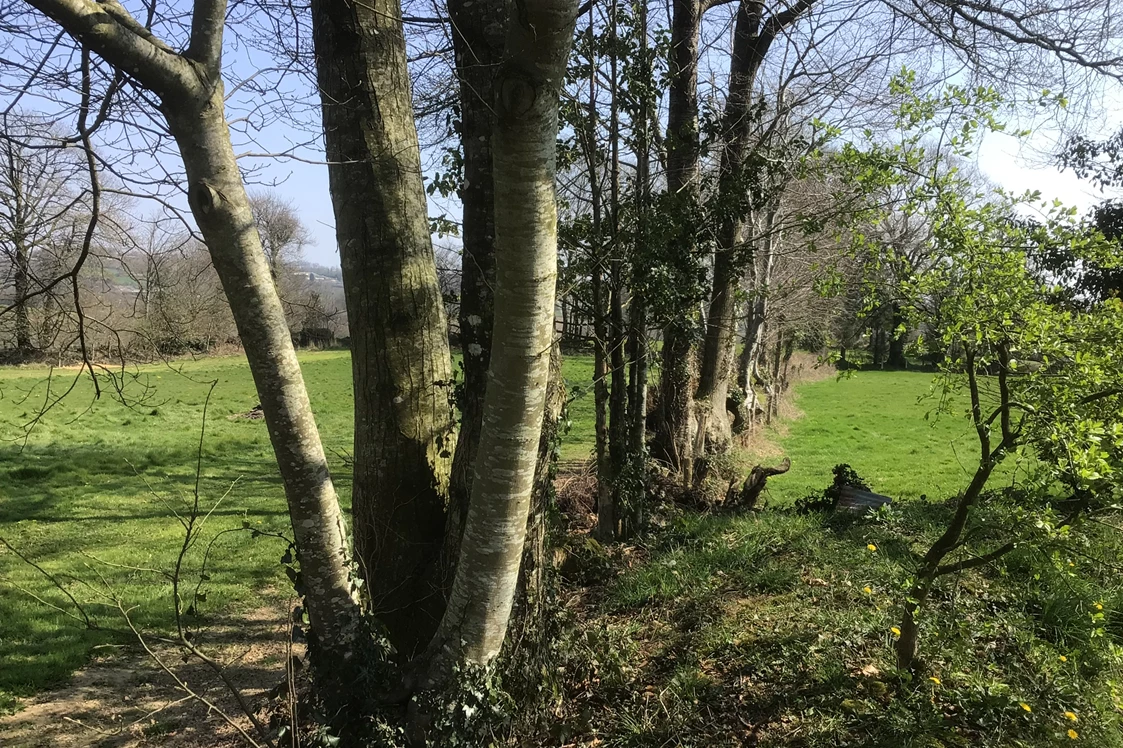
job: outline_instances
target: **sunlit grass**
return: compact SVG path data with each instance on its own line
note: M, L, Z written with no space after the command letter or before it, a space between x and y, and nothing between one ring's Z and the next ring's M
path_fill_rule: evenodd
M848 463L878 492L904 501L925 496L930 500L944 500L965 488L976 465L978 444L974 429L963 415L963 404L956 399L948 412L938 413L939 402L932 394L933 375L924 373L864 371L798 386L794 402L803 415L762 432L762 438L775 442L792 461L791 472L768 481L771 498L782 505L823 489L832 481L832 468L839 463Z
M90 379L72 369L0 368L0 536L52 574L65 575L65 584L95 619L99 628L90 632L68 616L36 602L27 591L69 611L68 600L32 568L0 546L0 709L16 694L29 694L65 679L97 646L122 640L121 627L102 580L130 607L139 625L160 629L171 625L170 585L159 574L135 569L170 570L183 535L172 511L183 512L192 500L203 406L215 381L207 413L200 485L201 504L208 509L229 490L229 494L207 522L205 540L224 530L244 527L288 535L286 505L264 422L232 418L253 408L258 402L244 357L236 356L129 369L121 402L107 379L97 400ZM290 585L278 561L285 548L279 540L238 532L223 535L212 552L204 614L211 615L259 607L289 595ZM343 459L353 450L351 366L348 352L302 352L304 374L341 501L349 509L351 480ZM567 454L587 455L592 441L592 421L578 418L568 437ZM591 364L577 357L566 362L565 375L574 382L591 375ZM73 385L73 390L26 431L42 408ZM202 546L191 555L192 568L198 569Z

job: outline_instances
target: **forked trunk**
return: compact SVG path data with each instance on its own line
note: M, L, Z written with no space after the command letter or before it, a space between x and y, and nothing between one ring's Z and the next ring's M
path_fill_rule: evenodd
M399 1L387 0L358 5L339 0L314 0L311 6L329 171L351 337L355 411L354 476L352 506L357 560L366 579L373 611L387 628L391 642L407 657L422 648L435 630L443 610L443 586L440 574L452 449L451 366L444 309L431 242L412 105Z

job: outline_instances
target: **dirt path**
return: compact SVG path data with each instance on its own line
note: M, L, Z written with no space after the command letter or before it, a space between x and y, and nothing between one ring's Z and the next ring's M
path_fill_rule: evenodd
M65 686L24 700L18 713L0 718L0 748L129 748L145 746L167 746L177 748L222 748L243 744L234 728L217 713L196 699L190 699L138 644L104 649L89 665L75 673ZM265 705L267 692L285 680L285 664L288 654L286 611L274 609L262 609L208 628L199 640L209 653L225 665L225 672L255 709ZM206 665L193 659L185 663L182 653L173 645L153 645L154 652L193 690L233 717L243 729L251 730L249 720L239 712L235 699Z

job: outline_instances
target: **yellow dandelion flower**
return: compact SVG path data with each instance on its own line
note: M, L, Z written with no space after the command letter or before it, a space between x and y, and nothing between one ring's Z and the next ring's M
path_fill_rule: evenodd
M867 546L868 550L872 552L876 552L877 551L877 547L874 543L869 543Z
M1101 611L1103 610L1103 605L1099 603L1096 603L1094 607L1095 607L1096 610Z
M1072 711L1065 711L1064 716L1070 721L1074 722L1078 721L1077 715Z
M930 681L937 685L941 684L940 678L933 676L929 678Z
M1065 655L1061 655L1060 654L1059 659L1061 662L1067 662L1067 658L1068 659Z
M1032 708L1028 704L1024 702L1020 702L1020 706L1023 710L1027 712L1027 713L1032 712Z
M863 592L868 595L872 595L872 588L869 586L867 586L863 588Z
M1074 729L1069 729L1067 732L1068 737L1073 740L1078 739L1079 735Z
M897 627L895 626L890 629L893 634L898 637L901 635L901 630Z

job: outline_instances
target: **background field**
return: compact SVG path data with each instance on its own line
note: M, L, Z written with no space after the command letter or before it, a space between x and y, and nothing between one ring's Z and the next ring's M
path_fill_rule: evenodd
M203 405L212 382L216 382L207 415L200 489L206 507L230 492L208 521L208 536L244 527L287 534L285 505L263 422L231 417L248 412L257 402L244 358L231 357L140 369L125 381L125 405L107 393L95 402L89 378L79 378L72 392L26 435L25 427L51 393L63 392L74 380L76 372L21 368L0 370L0 536L52 574L63 575L69 589L94 615L100 628L89 632L66 615L36 602L28 592L64 608L66 598L7 549L0 548L0 708L13 705L12 697L50 688L83 664L95 649L124 640L105 594L107 585L135 610L141 625L159 630L170 625L170 587L157 571L170 569L183 534L173 514L191 501ZM793 470L772 482L772 500L783 504L827 485L835 462L848 461L880 491L904 498L949 496L961 486L964 472L956 456L970 450L970 437L957 417L924 420L933 403L919 401L929 389L930 375L907 373L860 373L804 385L795 400L804 417L759 434L793 458ZM231 531L215 541L204 615L243 611L279 602L290 590L278 561L284 546L279 540ZM341 499L348 506L350 485L343 458L351 451L350 362L347 352L303 353L304 370ZM571 428L562 449L563 460L587 458L593 445L592 359L570 356L563 369L574 397L569 410ZM204 550L201 546L192 555L196 567Z

